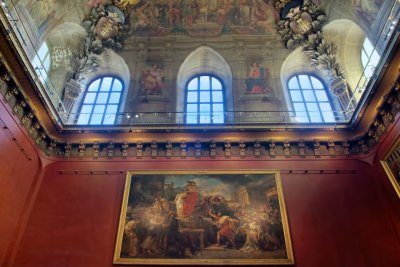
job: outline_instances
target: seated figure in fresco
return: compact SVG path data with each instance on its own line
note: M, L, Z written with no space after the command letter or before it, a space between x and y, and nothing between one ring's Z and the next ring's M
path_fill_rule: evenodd
M140 78L140 83L142 90L143 94L148 95L161 95L161 90L163 89L164 85L162 81L162 77L161 72L157 64L153 64L151 68L146 70L142 71L142 74Z
M256 63L256 62L252 64L252 67L248 78L245 79L246 91L246 93L255 94L260 94L264 93L267 89L267 83L266 79L267 75L267 69L263 67L260 67L258 63Z

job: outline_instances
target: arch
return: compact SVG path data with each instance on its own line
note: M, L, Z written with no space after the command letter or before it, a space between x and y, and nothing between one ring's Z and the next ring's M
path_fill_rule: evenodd
M288 82L288 89L292 106L295 113L295 121L303 123L335 123L335 118L333 112L330 98L326 86L320 78L311 74L297 74L289 78Z
M216 75L200 74L191 78L187 83L185 87L185 112L186 114L185 123L202 124L208 123L215 124L225 122L224 109L224 86L222 81Z
M208 74L213 75L219 78L225 87L225 96L224 94L226 111L233 111L233 101L232 78L233 77L231 68L225 59L215 50L207 46L201 46L188 55L180 67L177 76L177 95L176 112L185 112L185 87L188 81L193 77L199 74Z
M115 52L110 49L108 49L99 56L99 67L95 71L91 71L85 74L80 84L83 89L82 91L76 100L74 105L71 110L71 114L78 114L85 94L85 90L87 89L91 82L99 78L107 76L108 77L115 77L121 80L123 85L126 90L123 90L121 101L119 106L118 113L124 112L128 90L130 83L130 73L129 68L123 58ZM78 116L71 116L70 120L75 120ZM117 123L122 118L118 118L115 123ZM72 121L69 123L73 123Z
M327 24L323 29L324 38L329 42L336 44L337 48L336 56L339 64L343 68L348 86L350 90L351 97L357 103L361 97L363 92L360 87L366 86L366 81L364 75L363 76L364 70L361 60L362 45L366 37L366 35L362 29L353 21L346 19L337 19L339 20L334 20Z
M115 123L117 114L121 103L121 97L124 91L124 86L119 78L110 76L106 76L102 77L99 77L89 83L89 85L84 94L84 99L81 104L77 124L82 125L111 125Z

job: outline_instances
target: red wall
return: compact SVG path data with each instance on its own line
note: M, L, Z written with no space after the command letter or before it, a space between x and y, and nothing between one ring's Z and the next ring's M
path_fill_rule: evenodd
M23 132L8 113L6 109L0 101L0 184L0 266L6 266L15 250L19 236L28 215L30 205L39 177L40 162L36 151L23 133ZM31 156L31 160L27 159Z
M134 162L122 161L103 161L93 162L71 161L56 162L46 167L42 184L17 253L14 266L95 266L102 267L111 266L124 184L125 170L146 169L270 169L293 170L306 168L311 171L306 174L294 172L282 171L282 180L296 264L297 267L329 267L346 266L369 267L373 266L390 267L399 266L399 238L391 226L394 219L383 207L384 203L373 176L372 168L365 163L355 160L341 160L337 159L321 160L267 160L229 160L161 160L143 159ZM345 170L355 170L347 174L309 174L314 170ZM84 174L64 173L69 170L108 171L108 174Z

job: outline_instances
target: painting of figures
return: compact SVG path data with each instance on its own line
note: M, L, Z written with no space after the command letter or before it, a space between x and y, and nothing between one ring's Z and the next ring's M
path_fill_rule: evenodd
M128 172L127 176L114 258L114 263L119 264L250 264L258 265L273 264L289 264L294 263L279 173L275 171L257 171L235 172L228 171L200 172L187 171L163 172Z
M135 16L131 16L131 20L132 34L140 36L165 36L172 33L184 33L194 37L219 36L224 33L231 33L241 35L274 33L275 21L279 16L269 1L261 0L242 0L238 1L224 0L157 0L151 1L145 0L141 0L132 11Z
M140 89L141 89L140 93L144 95L160 95L162 94L162 90L165 86L164 85L164 76L162 68L161 70L158 64L152 64L151 67L150 67L146 69L141 72L140 81Z

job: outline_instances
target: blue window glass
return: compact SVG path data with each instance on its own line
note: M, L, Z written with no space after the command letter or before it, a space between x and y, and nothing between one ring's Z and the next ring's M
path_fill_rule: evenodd
M365 38L362 47L361 55L361 59L362 65L364 69L364 75L367 79L368 81L372 76L374 72L374 71L380 60L380 56L368 38Z
M321 80L314 76L302 74L293 76L289 79L288 84L290 99L295 112L295 118L298 123L330 123L335 122L335 118L332 109L326 90Z
M115 123L115 120L119 107L123 90L122 82L118 79L113 77L103 77L90 83L85 94L83 102L78 119L77 125L111 125Z
M224 86L218 78L210 75L198 75L190 80L187 84L185 96L186 98L186 123L191 124L213 124L224 123Z

